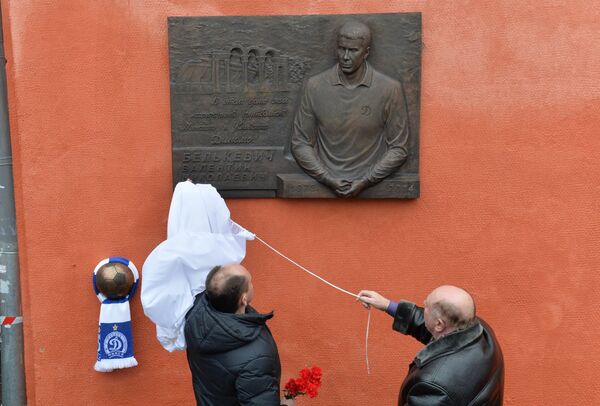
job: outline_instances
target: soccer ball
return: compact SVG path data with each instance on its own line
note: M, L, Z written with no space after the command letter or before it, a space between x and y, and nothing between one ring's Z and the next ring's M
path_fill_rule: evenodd
M116 262L112 262L104 265L99 269L96 275L96 285L99 291L108 298L114 300L122 299L127 296L134 282L134 275L130 268L121 263Z

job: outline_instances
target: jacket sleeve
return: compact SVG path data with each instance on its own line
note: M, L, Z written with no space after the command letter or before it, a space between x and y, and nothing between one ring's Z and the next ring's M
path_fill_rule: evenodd
M279 378L274 367L274 361L272 357L264 356L255 359L247 363L237 377L235 385L239 404L243 406L280 406L280 401L279 397L280 395Z
M422 382L413 386L410 390L407 395L405 404L402 406L452 406L455 404L451 398L442 387L439 386L432 383Z
M416 306L414 303L406 301L400 301L394 316L393 326L393 330L397 331L403 334L412 336L413 337L424 344L430 343L432 336L426 328L425 324L423 308Z

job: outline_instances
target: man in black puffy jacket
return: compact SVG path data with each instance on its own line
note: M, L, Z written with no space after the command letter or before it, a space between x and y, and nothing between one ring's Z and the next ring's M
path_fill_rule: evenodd
M503 401L504 379L504 365L502 352L491 327L475 316L475 304L471 296L463 289L446 285L437 288L426 298L423 309L410 302L403 301L396 303L385 298L376 292L364 290L359 293L359 300L367 306L371 305L380 310L384 310L394 318L393 329L407 335L410 335L426 345L416 356L402 385L398 402L399 406L501 406Z
M197 404L204 406L279 406L280 382L281 367L277 347L266 322L273 314L261 314L249 306L254 294L250 273L243 266L234 264L214 267L209 273L206 280L206 291L198 295L193 306L186 316L185 335L187 346L187 356L192 375L193 385Z

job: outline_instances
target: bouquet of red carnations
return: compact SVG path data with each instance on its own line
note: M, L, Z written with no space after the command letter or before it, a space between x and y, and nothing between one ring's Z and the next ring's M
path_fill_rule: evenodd
M322 372L321 368L315 365L311 368L305 368L301 370L299 378L290 378L284 389L284 397L287 399L293 399L297 396L307 394L311 399L317 396L319 388L321 384Z

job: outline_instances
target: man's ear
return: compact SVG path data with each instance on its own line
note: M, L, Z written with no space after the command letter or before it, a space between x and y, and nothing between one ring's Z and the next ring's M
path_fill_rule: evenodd
M240 304L244 306L247 306L248 304L247 298L247 294L245 293L243 294L242 295L240 299Z
M370 52L370 46L368 47L367 48L366 52L364 56L364 60L366 60Z
M439 318L435 320L437 321L436 322L434 328L436 332L440 333L444 331L446 328L446 323L443 319Z

